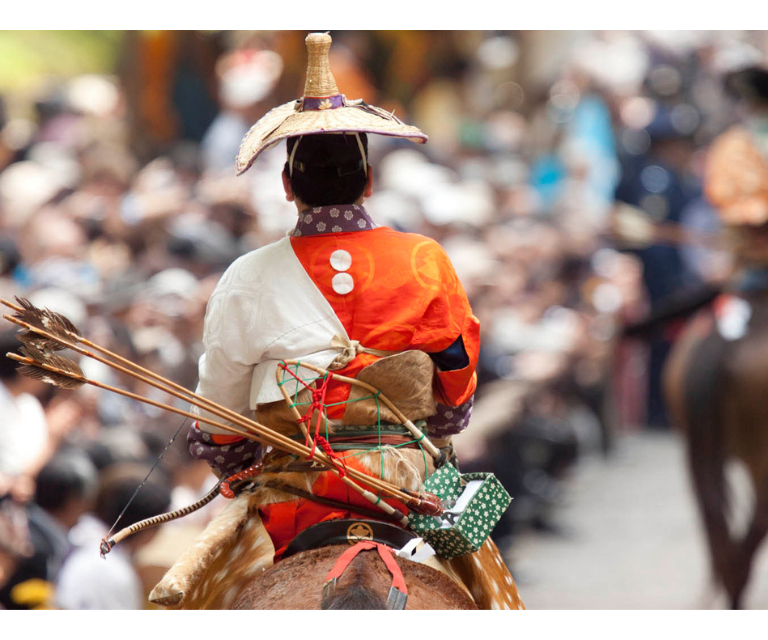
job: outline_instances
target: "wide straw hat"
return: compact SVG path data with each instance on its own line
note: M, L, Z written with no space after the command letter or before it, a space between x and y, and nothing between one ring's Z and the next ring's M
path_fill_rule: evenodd
M243 140L236 161L236 167L238 175L246 171L263 151L284 139L291 137L324 133L363 132L408 139L417 143L427 143L428 136L415 127L406 125L391 113L367 104L361 100L350 100L340 93L330 69L328 56L332 40L328 33L311 33L305 40L308 53L308 66L303 98L285 104L273 109L253 125Z

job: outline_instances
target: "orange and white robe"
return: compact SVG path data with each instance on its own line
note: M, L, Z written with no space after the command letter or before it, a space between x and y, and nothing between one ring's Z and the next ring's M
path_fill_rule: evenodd
M301 213L296 227L286 238L240 257L225 272L207 306L204 335L205 354L200 359L198 393L247 416L257 405L283 399L274 374L280 360L295 359L326 368L341 351L337 344L357 341L368 349L391 351L420 350L430 354L437 367L435 392L439 412L427 422L431 437L454 435L467 427L477 380L475 371L479 353L479 325L447 255L437 242L426 237L376 226L361 205L339 205L314 208ZM253 463L260 454L259 445L224 433L201 422L189 431L190 451L227 476ZM341 418L350 386L331 381L326 399L330 418ZM362 352L337 373L352 377L378 357ZM316 375L303 369L308 379Z

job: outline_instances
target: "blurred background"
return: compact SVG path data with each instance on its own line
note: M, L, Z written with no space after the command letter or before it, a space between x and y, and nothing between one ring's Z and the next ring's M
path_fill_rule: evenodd
M689 608L723 606L709 594L708 561L689 483L681 438L671 426L660 392L660 371L679 330L679 322L640 338L622 339L622 326L647 317L666 296L722 282L732 272L729 257L715 250L615 237L616 213L630 206L643 224L669 222L698 233L717 232L719 219L702 194L704 156L712 140L741 117L738 105L722 88L727 71L765 60L768 33L744 31L332 31L331 66L342 94L386 108L431 136L427 146L370 136L376 191L365 206L379 224L436 238L449 253L482 326L480 384L471 426L455 441L462 470L494 471L515 499L495 534L528 608ZM239 255L281 238L295 223L295 208L284 199L280 178L285 147L268 151L248 173L235 178L234 158L247 129L269 109L302 95L305 67L304 31L13 31L0 33L0 296L21 295L68 316L87 337L189 388L195 388L205 305L223 270ZM181 424L177 417L87 386L72 393L15 374L15 366L3 357L0 404L0 602L5 608L92 608L100 570L119 575L127 587L109 604L117 608L146 608L146 594L224 502L162 527L92 570L77 554L95 558L99 541ZM205 462L193 461L186 451L184 426L133 506L148 513L188 505L216 482ZM179 403L89 360L82 363L89 377L169 402ZM768 607L768 584L756 570L746 606ZM2 322L2 353L18 348L10 323Z

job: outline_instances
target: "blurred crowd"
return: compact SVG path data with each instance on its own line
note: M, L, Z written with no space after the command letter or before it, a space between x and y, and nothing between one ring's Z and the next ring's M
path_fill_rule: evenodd
M621 326L642 317L673 292L718 281L729 273L727 257L701 249L617 240L612 234L615 213L625 205L651 222L669 222L704 231L717 229L717 217L702 196L703 157L709 142L740 116L722 87L722 74L739 65L762 60L768 41L763 34L721 32L381 32L335 32L330 64L342 93L390 109L431 136L426 146L371 136L370 152L376 188L365 206L379 224L436 238L450 255L482 326L480 382L472 425L456 442L461 469L494 471L516 499L497 535L504 539L522 525L549 526L567 470L581 454L609 450L614 436L629 429L668 426L659 390L660 369L674 337L671 329L647 342L621 340ZM241 138L266 111L301 94L305 61L303 32L127 32L112 74L46 79L32 90L0 96L0 297L19 295L66 315L89 339L189 388L195 388L206 302L224 269L239 255L279 239L295 224L295 208L285 200L279 175L286 157L282 145L270 150L246 175L235 177L234 162ZM129 539L100 562L97 543L107 531L198 500L216 481L206 465L188 456L180 417L88 386L69 392L17 375L14 363L3 357L0 377L0 605L9 608L144 608L148 591L221 505ZM79 362L88 377L180 407L183 403L91 360ZM13 326L4 323L1 352L17 350ZM161 461L123 514L122 510L164 450Z

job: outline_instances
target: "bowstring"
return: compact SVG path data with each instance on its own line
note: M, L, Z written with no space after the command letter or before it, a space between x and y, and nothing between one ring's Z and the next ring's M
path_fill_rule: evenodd
M143 480L136 489L131 497L117 518L107 534L108 538L117 526L130 505L134 500L139 492L145 484L160 462L187 422L189 418L185 417L174 434L169 441Z

